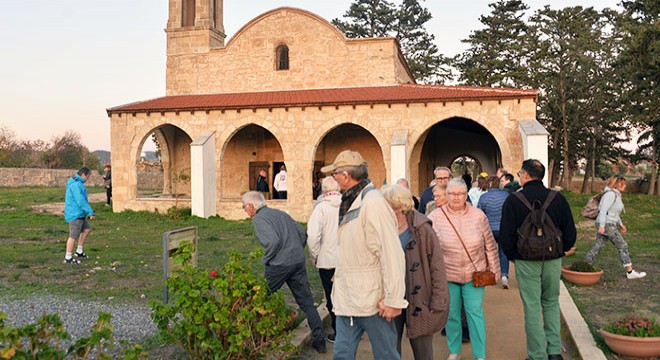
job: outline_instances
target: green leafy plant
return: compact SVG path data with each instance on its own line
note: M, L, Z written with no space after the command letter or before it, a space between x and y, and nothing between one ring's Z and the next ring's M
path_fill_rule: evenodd
M193 358L251 359L260 358L278 359L288 357L295 349L290 342L290 333L286 331L294 319L290 315L281 292L270 294L264 278L256 275L252 270L252 260L262 255L262 250L251 252L247 261L240 252L230 252L228 260L220 271L201 270L191 266L193 244L184 242L174 255L173 262L182 266L173 272L166 283L170 292L170 302L166 304L156 301L151 301L152 312L151 316L159 329L167 339L180 345Z
M585 261L580 260L573 262L568 268L568 270L579 272L596 272L600 271L600 270L591 264L590 264Z
M58 314L47 314L38 319L36 323L18 327L5 326L7 314L0 312L0 358L5 359L89 359L92 353L96 359L113 359L106 351L114 349L114 345L110 321L112 316L108 313L100 312L97 322L90 331L90 336L79 339L65 351L63 343L70 338ZM121 358L129 360L146 358L147 354L143 352L140 346L136 345L122 351Z
M611 322L603 328L606 331L614 334L637 337L660 337L660 324L656 323L655 319L651 319L634 315L630 315Z

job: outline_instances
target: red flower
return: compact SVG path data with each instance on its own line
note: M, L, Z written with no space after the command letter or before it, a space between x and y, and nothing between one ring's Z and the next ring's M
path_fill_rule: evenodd
M296 317L296 315L295 311L292 311L291 313L291 317L292 319Z
M218 277L218 273L216 271L212 271L209 273L209 277L213 278Z

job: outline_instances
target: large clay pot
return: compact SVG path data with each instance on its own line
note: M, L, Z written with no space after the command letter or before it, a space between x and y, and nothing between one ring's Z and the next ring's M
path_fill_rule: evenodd
M654 358L660 356L660 337L636 337L613 334L601 329L600 333L603 337L608 347L614 352L620 355L624 356L640 358Z
M562 270L562 275L566 280L576 284L589 286L598 283L601 277L604 272L603 270L596 272L580 272L568 270L568 266L563 266L561 272Z

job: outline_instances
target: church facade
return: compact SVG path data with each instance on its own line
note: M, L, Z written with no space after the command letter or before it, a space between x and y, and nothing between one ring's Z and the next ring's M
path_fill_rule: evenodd
M286 211L299 221L306 221L313 207L313 184L322 176L318 170L344 149L358 150L368 162L370 177L375 184L393 183L400 178L409 178L413 193L420 193L433 177L432 170L437 166L448 166L460 156L469 156L477 161L478 169L492 173L499 167L517 168L524 158L535 157L547 164L547 133L536 120L537 90L526 90L416 84L394 38L348 39L328 21L305 10L283 7L261 14L245 25L226 44L223 24L222 0L169 0L169 18L166 29L167 45L166 96L107 109L111 124L111 149L113 157L113 209L164 211L173 206L191 206L194 215L205 217L216 215L230 219L244 218L240 197L245 192L254 189L259 170L266 169L271 183L281 164L286 164L288 175L288 199L268 199L269 205ZM153 135L160 148L164 180L161 196L143 195L137 187L137 167L143 145Z

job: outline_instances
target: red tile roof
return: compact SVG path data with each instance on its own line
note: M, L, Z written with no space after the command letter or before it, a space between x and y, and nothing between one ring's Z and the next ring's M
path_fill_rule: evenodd
M213 110L289 107L354 105L375 104L414 103L468 101L531 98L538 98L538 90L529 90L502 88L405 84L392 86L301 90L258 92L182 95L168 96L145 101L132 103L107 109L108 114L121 113L168 111Z

